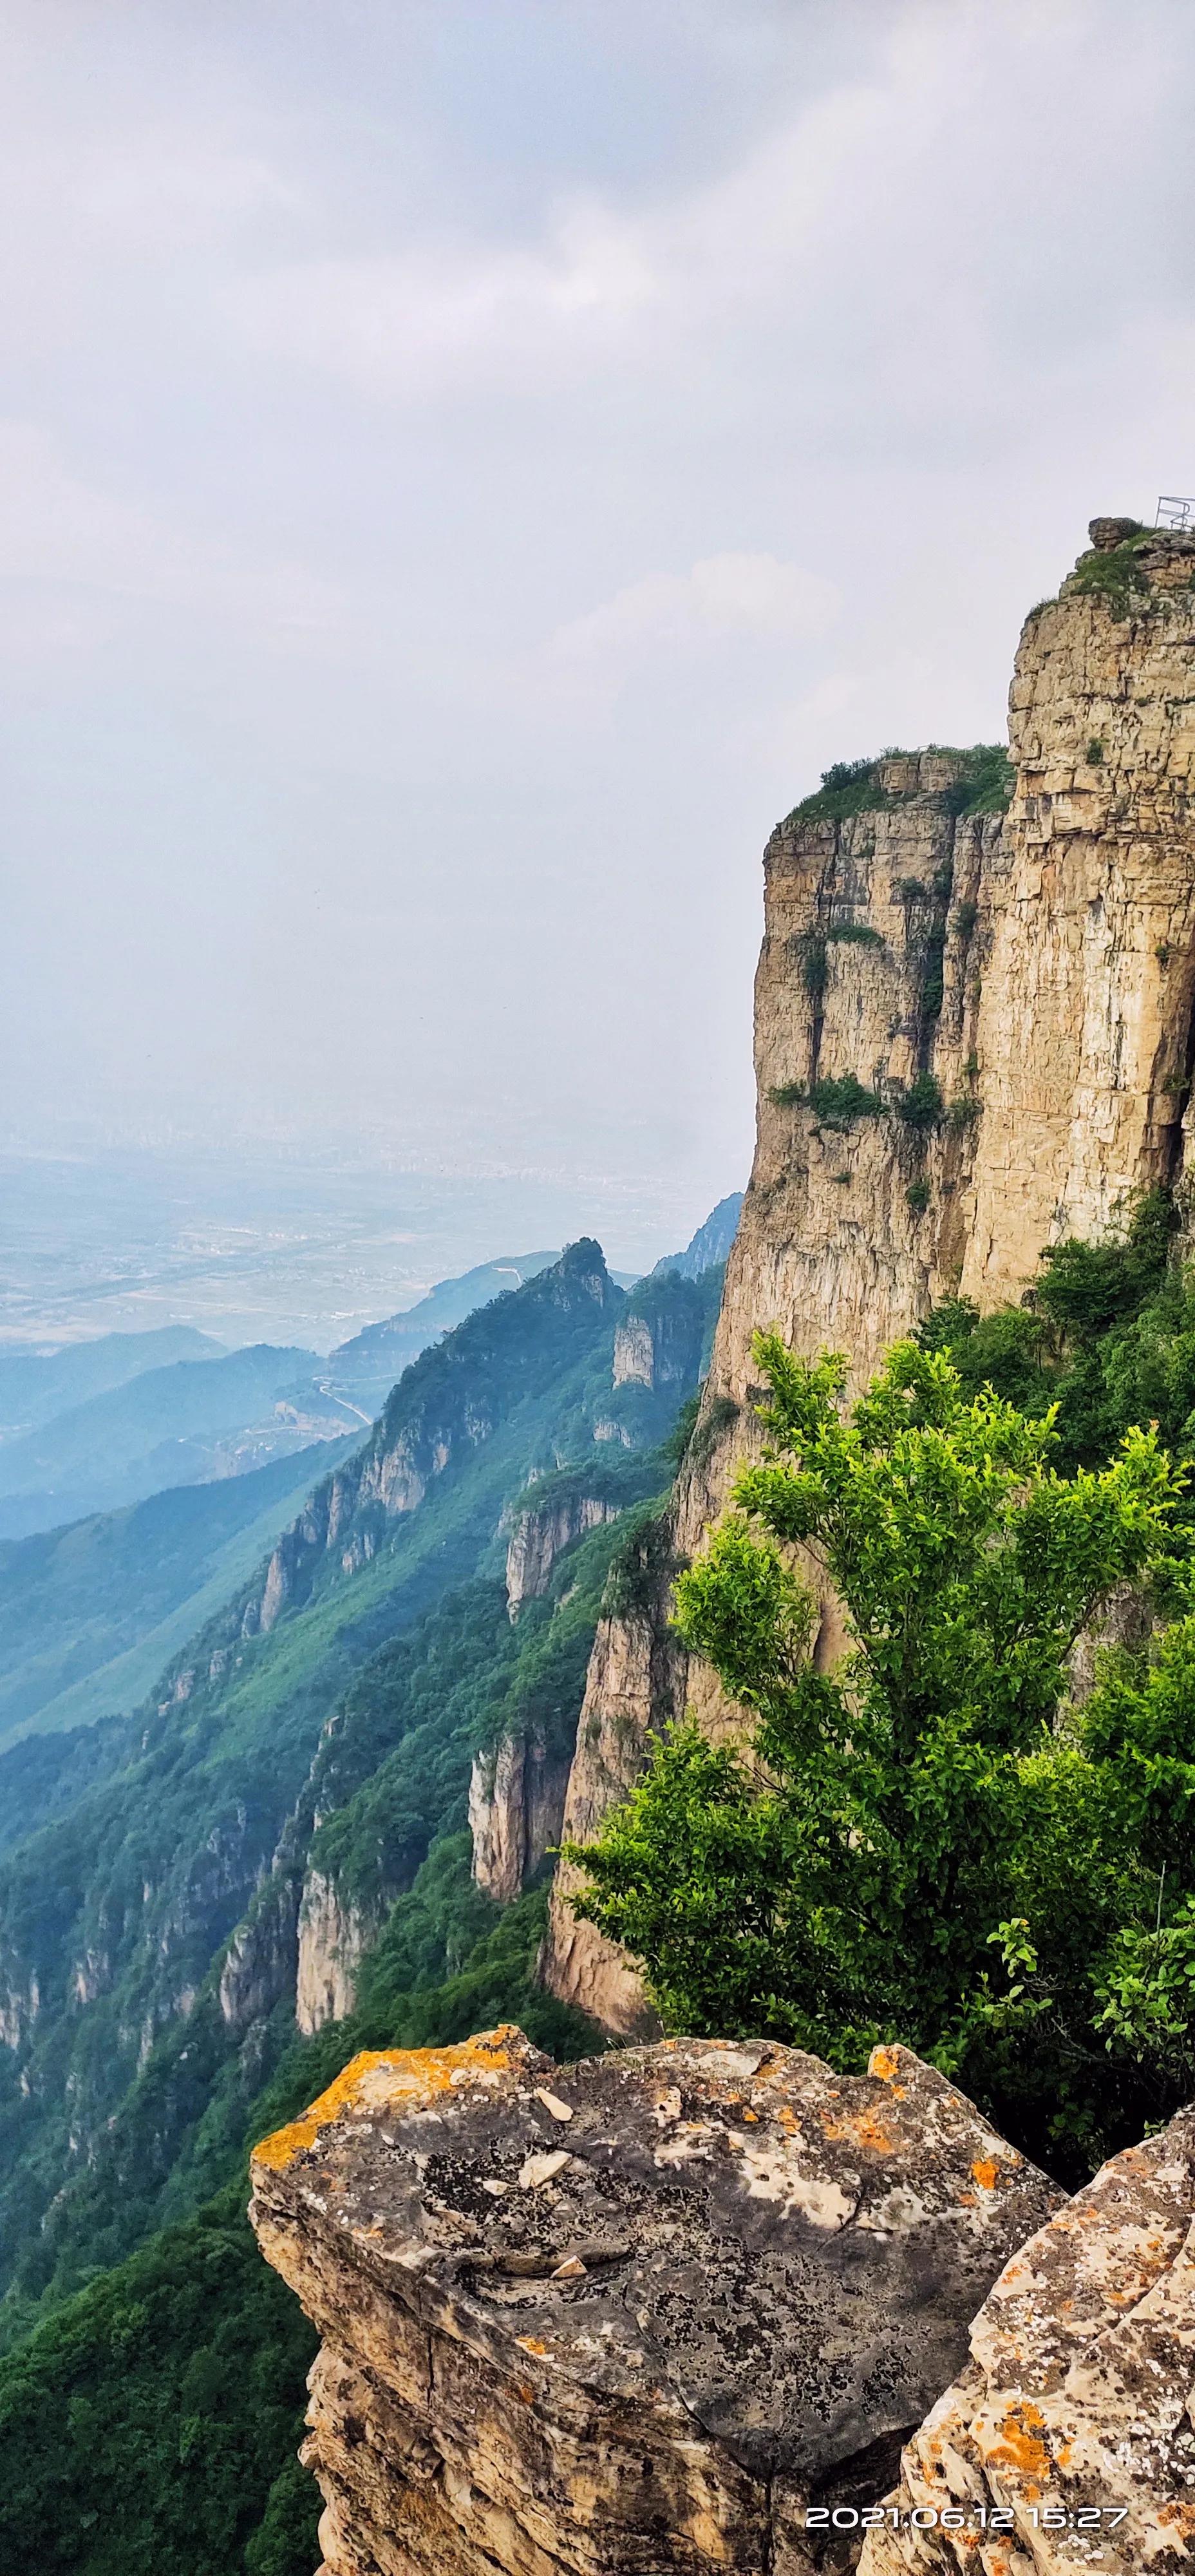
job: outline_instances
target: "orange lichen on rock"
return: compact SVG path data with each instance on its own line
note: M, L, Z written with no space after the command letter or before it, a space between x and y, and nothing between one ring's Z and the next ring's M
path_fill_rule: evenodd
M996 2188L1000 2175L1000 2166L995 2160L980 2160L973 2161L970 2172L982 2189L991 2191Z
M342 2114L358 2108L376 2110L389 2102L409 2108L413 2099L434 2097L451 2089L462 2076L507 2071L511 2065L509 2041L520 2036L513 2025L504 2025L451 2046L400 2051L361 2051L304 2114L262 2140L253 2150L251 2165L283 2171L298 2155L313 2146L321 2130Z
M822 2121L823 2133L828 2142L852 2142L882 2155L896 2152L897 2144L875 2110L868 2108L856 2113Z

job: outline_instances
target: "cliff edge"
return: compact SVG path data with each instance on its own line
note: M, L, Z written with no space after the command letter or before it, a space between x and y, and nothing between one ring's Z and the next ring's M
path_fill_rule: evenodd
M798 1351L845 1350L859 1386L888 1346L946 1296L964 1293L985 1310L1021 1295L1047 1246L1070 1233L1099 1237L1144 1186L1181 1184L1190 1151L1195 1050L1195 536L1103 519L1057 597L1032 611L1020 637L1009 701L1009 747L896 753L837 769L777 827L764 854L765 928L755 987L756 1152L726 1279L702 1409L681 1468L661 1557L691 1557L725 1501L736 1462L757 1443L752 1334L773 1323ZM690 1702L711 1732L733 1721L709 1672L689 1663L667 1630L667 1583L641 1613L600 1630L565 1808L564 1835L584 1840L641 1769L651 1731ZM567 1874L555 1889L542 1973L551 1989L625 2034L643 2008L632 1970L595 1930L572 1917ZM842 1643L835 1602L825 1601L818 1654L829 1661Z

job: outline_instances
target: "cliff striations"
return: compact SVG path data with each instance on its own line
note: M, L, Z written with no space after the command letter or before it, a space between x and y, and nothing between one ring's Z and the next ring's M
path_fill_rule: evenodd
M798 1350L843 1349L864 1382L887 1346L943 1297L963 1292L984 1308L1020 1296L1046 1246L1072 1231L1099 1236L1141 1187L1183 1177L1195 1041L1195 537L1093 521L1093 543L1054 599L1032 612L1021 636L1010 696L1009 751L897 753L837 771L775 830L765 854L765 929L754 994L758 1144L730 1259L702 1410L677 1482L668 1540L689 1557L725 1501L735 1463L756 1441L752 1333L773 1322ZM650 1725L688 1699L712 1730L728 1721L711 1675L687 1664L666 1631L666 1608L598 1641L565 1816L564 1834L580 1839L640 1768ZM563 1884L554 1900L543 1974L553 1991L625 2029L633 1980L593 1930L572 1920ZM834 1602L825 1602L819 1652L828 1659L842 1643Z

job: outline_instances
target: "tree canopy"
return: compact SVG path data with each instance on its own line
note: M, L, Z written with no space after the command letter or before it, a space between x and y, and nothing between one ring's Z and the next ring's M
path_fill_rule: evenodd
M677 1587L677 1627L753 1723L742 1739L712 1744L687 1720L661 1738L642 1784L578 1859L588 1875L578 1908L639 1956L666 2023L699 2031L773 2033L854 2070L877 2041L900 2039L965 2083L1024 2141L1076 2167L1180 2098L1185 2080L1175 2033L1195 1956L1195 1859L1189 1822L1195 1790L1195 1616L1175 1623L1158 1652L1121 1653L1084 1707L1070 1698L1070 1650L1116 1587L1174 1567L1172 1525L1184 1481L1151 1429L1129 1428L1107 1466L1059 1472L1054 1409L1032 1417L988 1387L967 1390L946 1351L903 1341L849 1412L841 1357L804 1362L772 1335L757 1338L756 1359L771 1391L764 1460L739 1472L732 1507ZM828 1673L812 1654L820 1597L834 1593L848 1618L848 1649Z

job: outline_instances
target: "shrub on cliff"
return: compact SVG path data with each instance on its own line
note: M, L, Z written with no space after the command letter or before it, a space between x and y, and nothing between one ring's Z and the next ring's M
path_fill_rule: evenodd
M1166 1555L1178 1481L1153 1432L1130 1431L1113 1463L1098 1472L1056 1473L1052 1416L1033 1420L986 1388L968 1397L946 1355L902 1343L848 1419L840 1409L844 1362L804 1363L767 1335L755 1351L772 1391L766 1461L739 1474L734 1508L677 1589L680 1631L756 1722L751 1746L710 1745L690 1722L664 1736L642 1785L580 1859L589 1881L578 1909L640 1956L667 2022L699 2031L770 2031L855 2070L878 2039L901 2039L969 2084L1027 2141L1082 2160L1115 2126L1170 2107L1166 2071L1139 2014L1131 2035L1112 2026L1124 1937L1155 1923L1160 1868L1170 1856L1175 1904L1195 1881L1183 1802L1195 1803L1195 1768L1167 1786L1159 1685L1147 1671L1121 1675L1119 1702L1098 1698L1089 1722L1062 1722L1070 1647L1116 1582L1143 1575ZM808 1651L817 1613L788 1560L793 1544L817 1558L849 1614L852 1647L833 1674L815 1671ZM1195 1621L1184 1664L1195 1764ZM1129 1827L1143 1797L1153 1820L1151 1843ZM1147 1796L1142 1768L1146 1738L1162 1771ZM1148 1715L1131 1721L1134 1690Z

